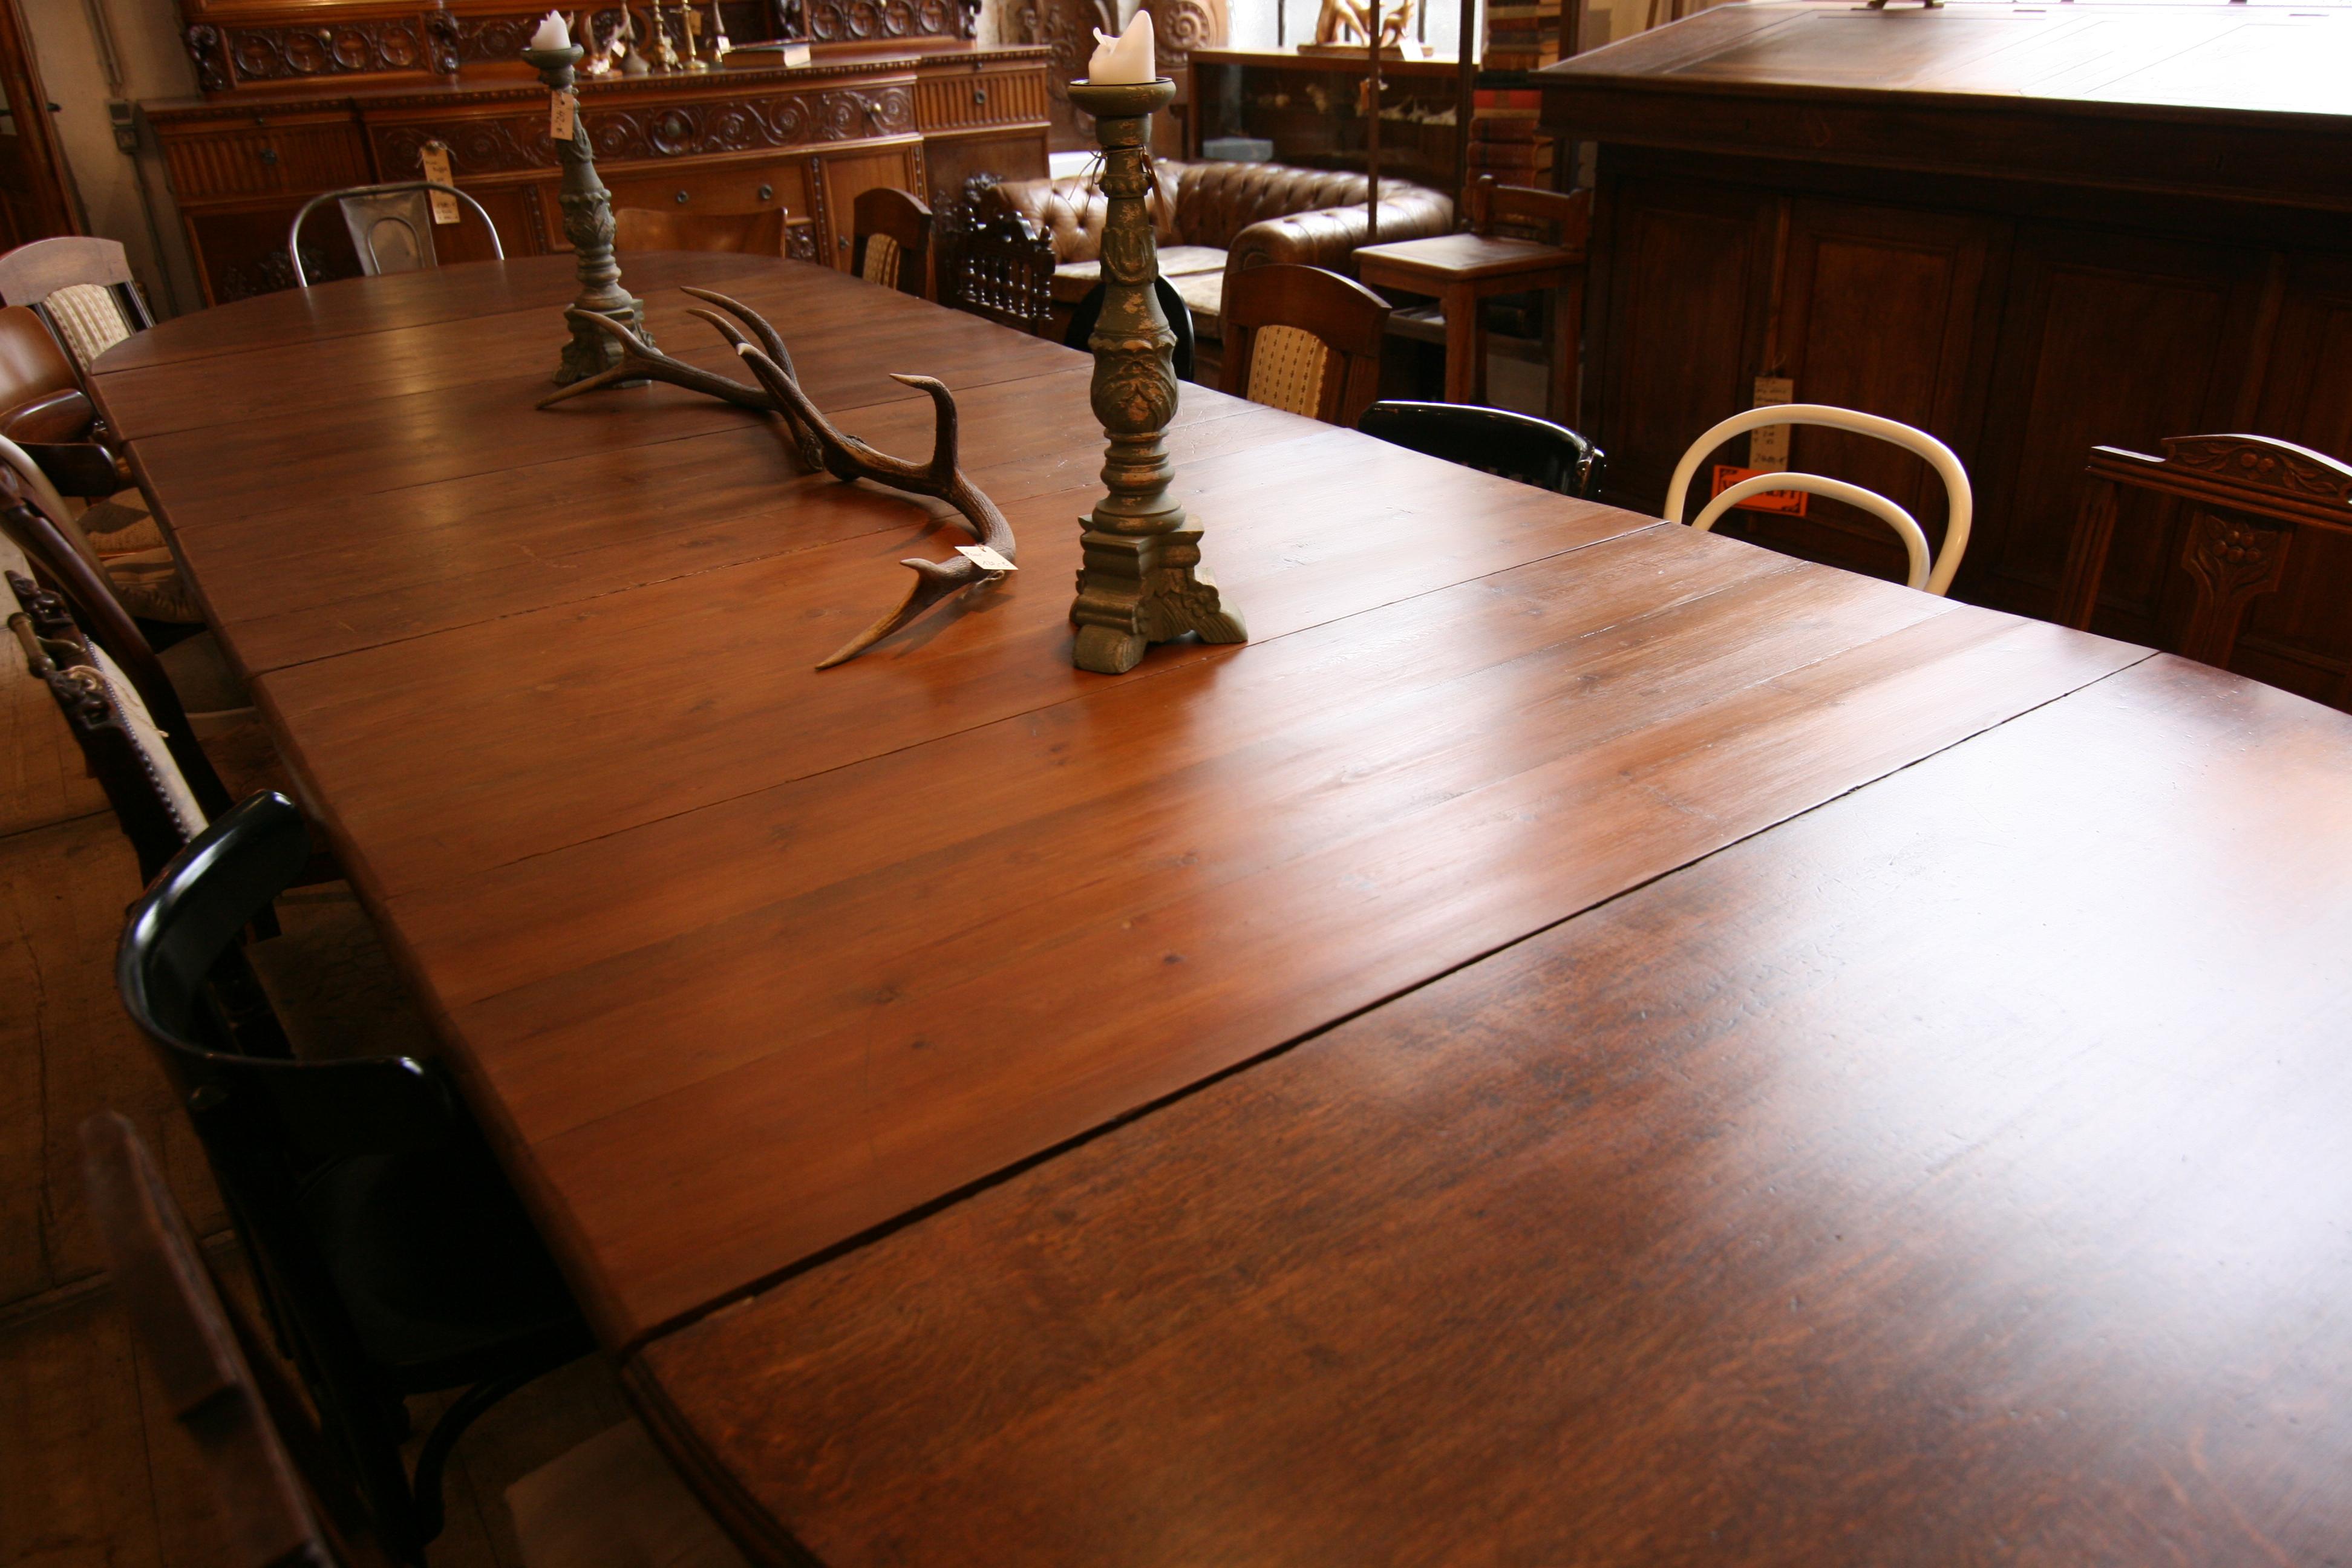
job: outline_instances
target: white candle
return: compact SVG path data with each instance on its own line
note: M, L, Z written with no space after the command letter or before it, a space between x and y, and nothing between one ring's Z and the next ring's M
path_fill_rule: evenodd
M532 37L529 47L533 50L545 51L558 51L571 48L572 43L569 29L563 18L558 12L551 11L541 22Z
M1090 83L1143 83L1157 79L1151 13L1139 9L1122 33L1115 38L1097 28L1095 35L1098 45L1090 61L1088 79Z

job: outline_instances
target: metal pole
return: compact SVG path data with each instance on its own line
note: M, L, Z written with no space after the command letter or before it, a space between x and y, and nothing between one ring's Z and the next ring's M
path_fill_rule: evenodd
M1461 0L1457 55L1457 174L1454 192L1457 223L1465 208L1470 181L1470 157L1479 53L1475 35L1478 0Z
M1379 199L1381 78L1380 0L1369 0L1367 27L1369 37L1370 69L1367 137L1368 208L1367 246L1379 243L1378 203Z

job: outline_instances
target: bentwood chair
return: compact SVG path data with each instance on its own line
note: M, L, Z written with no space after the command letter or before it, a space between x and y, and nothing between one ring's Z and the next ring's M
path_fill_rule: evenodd
M311 855L301 815L284 795L264 791L234 806L172 859L131 910L116 966L122 1001L178 1089L288 1349L393 1553L414 1562L442 1527L441 1474L453 1444L474 1419L511 1390L593 1348L586 1324L475 1124L440 1071L409 1055L306 1060L256 1048L213 982L241 953L240 933L299 877ZM413 1478L403 1462L407 1395L465 1387L423 1441Z
M690 214L644 208L615 208L615 251L625 254L659 250L698 251L780 257L784 254L789 214L782 207L738 215Z
M1526 414L1475 405L1383 400L1371 405L1358 421L1357 428L1364 434L1457 464L1580 499L1597 499L1606 454L1577 431Z
M1381 348L1391 307L1373 291L1333 271L1292 264L1271 264L1243 270L1226 281L1223 305L1224 361L1223 391L1328 423L1352 426L1378 396Z
M1051 322L1053 308L1052 289L1055 256L1051 237L1017 214L999 211L974 221L967 217L955 238L946 304L1032 334L1044 335Z
M2168 499L2188 513L2179 560L2192 587L2189 610L2175 652L2220 668L2229 665L2245 616L2255 600L2280 587L2296 532L2352 535L2352 467L2300 446L2259 436L2225 434L2166 438L2161 457L2100 446L2091 452L2086 484L2059 598L2060 623L2086 630L2099 606L2100 585L2118 513L2119 491L2129 489ZM2352 697L2352 674L2337 688L2336 705Z
M297 286L310 287L299 245L304 222L317 207L331 201L338 205L363 275L371 277L434 268L438 266L430 197L435 192L454 197L478 216L488 231L494 258L504 259L502 244L494 221L476 199L455 186L430 181L408 181L345 188L315 195L299 210L289 228L288 251Z
M1670 523L1681 521L1689 487L1703 461L1731 437L1767 426L1791 425L1827 427L1869 436L1912 451L1928 463L1944 483L1948 505L1941 551L1932 562L1925 531L1910 512L1886 498L1857 485L1819 475L1784 470L1755 475L1726 487L1705 505L1690 525L1698 531L1709 531L1725 513L1753 497L1769 492L1801 491L1835 500L1876 516L1896 533L1907 555L1906 585L1939 595L1946 594L1961 563L1969 535L1973 504L1971 488L1965 469L1949 447L1930 435L1892 419L1829 405L1794 404L1749 409L1720 422L1702 435L1685 453L1674 471L1663 516Z
M83 374L106 350L154 324L145 299L130 270L124 247L117 241L89 237L55 237L18 247L0 256L0 303L33 308L68 351Z
M226 1568L386 1568L390 1563L350 1483L261 1335L243 1312L225 1299L192 1229L146 1147L125 1117L107 1110L89 1118L80 1127L84 1189L110 1266L112 1285L171 1425L155 1435L193 1453L217 1500Z
M1155 279L1155 295L1176 339L1172 350L1173 369L1180 381L1193 381L1196 368L1196 334L1191 309L1177 286L1165 277ZM1107 295L1107 283L1097 281L1076 304L1063 341L1066 346L1085 352L1099 319Z
M931 259L932 216L929 206L907 192L891 187L878 187L859 194L853 205L853 270L866 281L921 298L934 298Z

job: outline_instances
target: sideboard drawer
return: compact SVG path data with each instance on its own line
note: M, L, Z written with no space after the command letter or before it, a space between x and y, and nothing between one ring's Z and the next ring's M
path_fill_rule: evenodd
M605 176L614 208L633 207L694 214L726 215L761 212L781 205L795 217L813 216L814 205L809 198L805 157L790 155L754 163L736 163L685 168L665 174Z
M993 72L946 73L919 79L917 88L917 124L924 133L1045 121L1048 111L1045 73L1040 69Z

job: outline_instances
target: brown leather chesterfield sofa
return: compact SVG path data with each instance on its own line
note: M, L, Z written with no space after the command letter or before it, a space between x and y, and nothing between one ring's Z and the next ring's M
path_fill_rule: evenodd
M1197 338L1206 346L1221 342L1220 310L1224 278L1244 268L1272 262L1293 262L1353 275L1352 254L1367 239L1366 178L1361 174L1276 164L1157 159L1157 190L1151 197L1161 271L1192 307ZM1098 278L1099 250L1108 201L1086 176L1003 182L978 195L980 213L1012 212L1025 218L1051 237L1057 263L1053 286L1058 327ZM1385 178L1381 186L1379 237L1381 243L1447 233L1453 227L1453 202L1436 190Z

